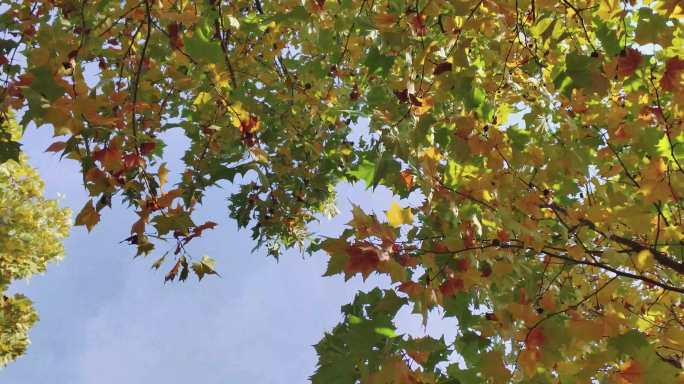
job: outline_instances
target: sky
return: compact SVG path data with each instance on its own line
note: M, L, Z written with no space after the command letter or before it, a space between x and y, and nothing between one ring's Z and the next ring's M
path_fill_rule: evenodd
M119 206L102 211L102 221L89 233L82 227L74 227L65 243L65 260L49 265L46 273L13 284L10 291L24 293L32 299L41 319L30 331L31 345L26 354L0 372L0 383L27 384L132 384L156 382L175 383L305 383L315 369L317 358L313 346L342 319L340 306L351 301L356 291L389 286L390 280L371 276L365 283L358 276L345 283L341 276L323 277L328 258L323 252L308 256L296 251L288 252L277 262L262 250L251 253L254 244L247 230L238 231L234 222L228 218L227 201L231 187L227 184L208 193L195 221L214 220L218 226L190 244L190 253L197 258L205 254L215 258L221 277L209 276L199 282L193 274L185 283L164 284L163 277L169 266L156 271L150 269L154 256L134 258L134 248L120 243L129 233L136 214ZM23 137L23 149L44 180L46 196L60 199L62 206L70 207L75 215L87 200L77 163L43 151L53 142L51 129L30 127ZM355 203L382 216L393 198L387 189L366 190L362 184L343 184L338 189L338 204L341 214L332 220L324 219L310 229L325 235L336 236L350 219L350 203ZM426 329L422 326L420 317L405 309L396 317L400 333L453 337L456 331L455 320L432 315ZM177 131L166 136L166 156L172 173L181 169L179 159L188 143ZM418 206L416 198L402 203Z

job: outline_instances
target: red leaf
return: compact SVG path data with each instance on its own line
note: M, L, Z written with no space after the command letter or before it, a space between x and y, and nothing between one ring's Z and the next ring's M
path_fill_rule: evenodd
M380 251L372 245L368 243L359 243L349 246L346 250L349 258L345 266L345 272L352 275L357 273L361 273L365 279L372 271L376 270L381 259L380 256Z
M418 13L416 14L410 18L410 22L415 31L416 35L419 36L423 36L427 34L427 27L425 26L425 22L427 19L427 15L422 13Z
M140 150L142 155L146 156L150 154L155 150L156 146L156 142L145 142L140 145Z
M240 122L241 124L241 130L243 134L252 133L255 131L259 121L258 117L250 114L248 118L248 119L245 120Z
M620 77L627 77L634 73L640 64L642 60L642 56L636 49L629 48L620 55L617 60L618 64L617 72Z
M543 346L545 340L545 336L541 327L536 327L529 332L525 340L525 343L528 348L538 348Z
M65 149L67 145L66 142L59 141L51 144L45 151L46 152L59 152Z
M666 64L666 68L660 83L661 87L665 90L670 91L674 91L678 86L681 79L679 79L680 73L684 68L684 60L681 60L677 57L668 60Z
M456 261L457 269L460 271L464 272L468 270L470 265L470 263L468 259L467 258L463 258Z
M137 167L141 167L143 164L143 159L139 156L135 154L128 154L123 156L123 159L124 169L128 170Z
M172 23L167 26L167 31L169 36L170 44L173 49L180 49L184 47L184 44L182 38L179 33L179 25L176 23Z
M452 296L457 293L464 290L464 283L462 279L458 278L450 278L439 287L441 293L445 296Z
M102 162L104 157L104 154L105 150L103 149L97 149L99 150L94 150L92 153L92 157L93 161L98 161Z

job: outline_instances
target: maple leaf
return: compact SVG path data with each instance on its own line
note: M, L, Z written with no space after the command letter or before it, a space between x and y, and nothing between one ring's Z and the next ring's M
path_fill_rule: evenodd
M170 206L174 200L182 195L182 190L178 188L175 189L170 191L164 194L158 199L157 200L157 206L160 208L166 208Z
M448 278L439 288L440 292L445 296L454 296L457 292L464 291L464 281L460 278Z
M180 269L181 265L181 259L179 258L174 265L165 276L164 281L165 283L169 281L173 281L176 277Z
M75 220L75 225L79 226L81 225L86 226L87 230L90 232L95 225L100 221L100 214L96 210L93 204L93 200L89 200L80 211Z
M628 48L620 54L617 60L618 65L617 70L617 74L621 77L627 77L634 73L641 63L642 59L640 52L632 48Z
M404 224L411 224L413 221L413 214L410 208L402 208L397 202L392 202L390 208L386 213L388 220L389 224L393 227L399 227Z
M525 339L525 343L528 348L541 348L545 342L546 338L544 334L543 327L537 326L529 332Z
M123 158L121 150L116 146L112 146L102 151L101 160L102 164L104 168L112 173L115 173L119 171L123 168Z
M481 373L487 378L491 379L493 383L498 384L507 383L511 375L510 371L505 367L502 352L498 350L493 350L483 354L481 362Z
M360 272L365 280L372 271L376 270L381 260L388 260L390 256L386 253L381 251L371 244L367 242L363 242L353 244L346 248L346 252L349 256L344 269L345 273L349 276Z
M390 28L395 24L397 19L395 15L387 13L378 13L373 16L373 21L374 25L380 29L386 29Z
M406 189L410 191L412 189L414 182L414 176L411 172L410 170L402 170L400 174L401 177L406 187Z
M681 84L682 81L681 76L683 70L684 72L684 60L679 59L679 57L675 57L669 59L666 63L665 71L661 79L660 84L663 89L669 91L673 91L682 87Z
M628 384L639 384L644 383L643 378L644 374L642 368L638 362L632 359L624 363L621 368L619 372L619 376L623 383Z
M192 269L200 281L206 275L210 274L211 275L219 275L214 268L215 268L215 261L211 258L205 255L200 261L196 261L192 263Z

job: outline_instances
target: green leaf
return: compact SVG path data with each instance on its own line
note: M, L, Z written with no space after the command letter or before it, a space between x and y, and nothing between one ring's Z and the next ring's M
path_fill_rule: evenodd
M376 47L372 47L366 57L364 64L367 67L370 74L377 74L381 76L386 76L391 68L395 60L395 56L388 56L382 55Z
M194 226L194 224L187 212L182 212L175 215L163 215L157 216L152 220L153 224L157 231L160 236L165 235L174 230L185 231L189 228Z
M185 39L185 48L187 52L193 59L206 63L213 63L217 64L225 61L224 55L219 41L213 38L213 22L209 17L205 17L197 25L192 36Z
M50 102L54 101L65 94L65 89L57 83L54 79L52 71L49 66L41 66L31 70L30 73L35 77L29 87L31 89L45 97Z
M398 336L395 331L395 329L387 327L377 327L374 329L375 333L391 338L397 337Z
M470 295L464 292L460 292L453 296L444 298L444 317L456 317L459 323L459 327L462 329L466 329L471 327L480 321L480 317L473 315L469 307L470 303Z
M648 341L644 334L636 330L629 330L627 333L608 339L608 345L616 350L621 354L626 354L632 356L636 355L638 351L645 347L649 346Z
M573 53L569 53L566 58L566 70L554 79L554 86L562 93L567 96L571 94L573 89L585 89L588 93L595 92L603 95L608 90L608 80L602 75L601 62L598 58Z
M18 161L21 150L21 144L17 142L13 141L0 141L0 165L8 160Z
M617 56L620 52L622 48L620 45L616 32L613 30L609 29L608 25L602 21L595 21L598 26L596 30L596 34L601 44L607 55L611 56Z

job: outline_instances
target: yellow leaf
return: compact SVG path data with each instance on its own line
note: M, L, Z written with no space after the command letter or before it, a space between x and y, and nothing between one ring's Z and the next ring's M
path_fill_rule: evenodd
M638 269L643 270L649 269L651 267L656 263L652 254L649 250L643 250L641 251L640 251L636 258L636 265Z
M159 181L160 186L162 186L167 182L168 174L168 170L166 167L166 163L162 163L159 167L157 175L158 175Z
M413 214L410 208L402 208L397 202L392 202L390 209L386 213L388 220L389 224L393 227L399 227L403 224L411 224L413 221Z
M202 105L207 103L212 100L211 99L211 95L209 93L205 92L200 92L195 99L193 103L195 105Z
M611 21L615 13L620 10L620 4L619 0L601 0L599 3L599 7L595 14L599 17L605 21Z

